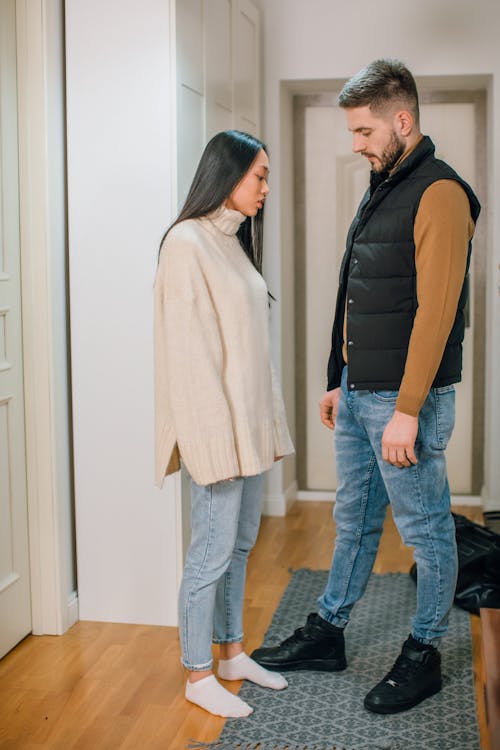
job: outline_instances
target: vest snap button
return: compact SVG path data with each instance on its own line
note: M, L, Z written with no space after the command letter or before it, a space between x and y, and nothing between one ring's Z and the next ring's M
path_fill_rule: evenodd
M350 388L352 391L355 387L355 384L350 384Z
M354 300L353 299L349 299L348 302L349 305L353 304Z
M353 345L353 341L351 340L348 341L348 346L352 346Z

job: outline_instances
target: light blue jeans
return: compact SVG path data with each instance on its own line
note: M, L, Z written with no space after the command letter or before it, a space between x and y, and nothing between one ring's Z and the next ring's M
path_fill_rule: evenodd
M191 480L191 521L192 533L190 546L187 554L179 596L179 628L183 665L191 671L210 670L213 665L211 642L224 643L241 642L243 638L242 613L247 561L249 553L256 541L260 524L264 474L201 486Z
M404 544L413 547L418 576L416 613L412 621L412 635L423 643L436 645L446 631L449 611L453 603L457 574L457 555L454 524L450 509L450 498L444 452L454 427L455 394L453 385L431 390L419 414L419 427L415 448L418 464L407 468L397 468L384 461L381 454L382 434L395 409L398 391L347 391L347 368L343 368L342 388L334 432L338 481L334 514L336 525L336 543L327 586L319 601L319 614L330 623L342 627L348 623L352 607L364 593L377 553L387 506L390 501L394 519Z

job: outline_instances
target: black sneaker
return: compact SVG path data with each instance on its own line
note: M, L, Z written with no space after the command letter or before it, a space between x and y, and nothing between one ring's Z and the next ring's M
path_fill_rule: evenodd
M343 630L329 623L317 614L313 613L308 616L306 625L296 630L293 635L288 638L279 645L274 647L257 649L251 654L251 658L267 669L280 671L295 670L339 671L346 669L345 648Z
M373 712L384 714L391 714L410 709L425 699L440 691L442 686L440 662L440 654L436 648L422 644L410 636L403 645L402 650L390 672L367 695L364 701L364 707Z

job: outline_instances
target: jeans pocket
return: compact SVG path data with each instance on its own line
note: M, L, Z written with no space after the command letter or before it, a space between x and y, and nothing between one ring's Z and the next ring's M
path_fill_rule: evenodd
M455 422L455 389L453 385L433 388L435 403L436 427L436 445L432 447L438 450L445 450L451 437Z
M373 390L372 393L373 397L378 401L382 403L387 403L396 402L400 391L390 390Z
M449 385L440 387L437 387L433 389L435 394L440 395L447 394L445 393L455 392L455 386L453 384Z

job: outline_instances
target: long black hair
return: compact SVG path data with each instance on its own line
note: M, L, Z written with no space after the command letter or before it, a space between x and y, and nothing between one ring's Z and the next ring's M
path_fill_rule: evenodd
M162 240L162 244L169 231L177 224L184 220L204 217L219 208L229 196L247 172L260 150L268 151L265 144L250 134L236 130L227 130L218 133L209 141L204 150L184 204L177 218L167 230ZM237 235L241 245L255 267L261 273L262 267L263 209L259 209L256 217L247 217L240 226Z

